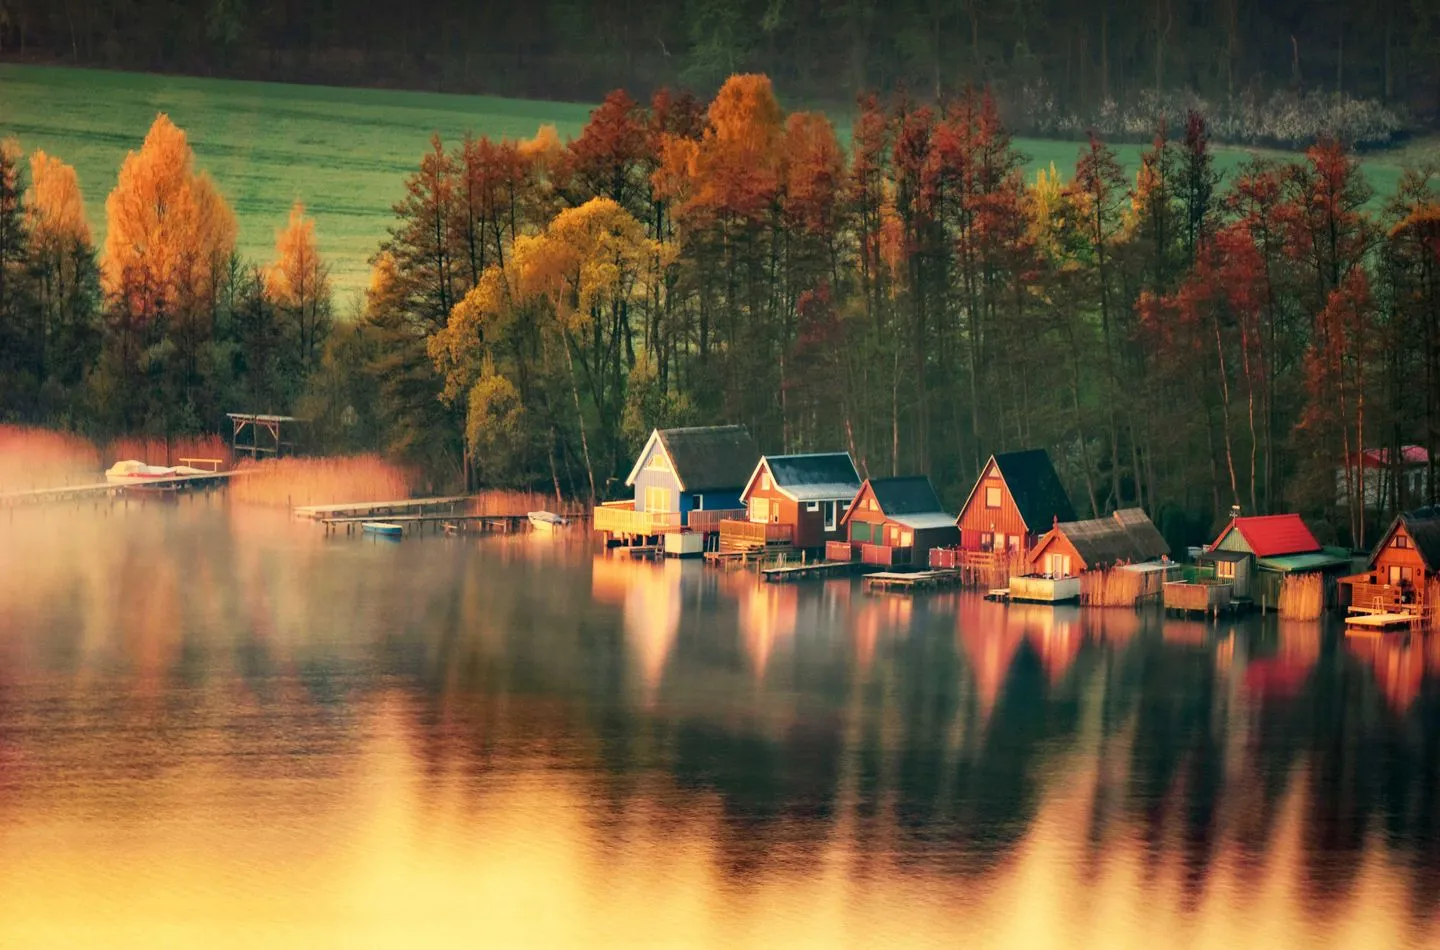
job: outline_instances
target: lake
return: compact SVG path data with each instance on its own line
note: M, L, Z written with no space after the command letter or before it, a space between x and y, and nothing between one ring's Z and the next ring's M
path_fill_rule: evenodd
M690 563L633 563L543 538L324 539L316 526L218 500L0 511L0 947L653 947L1284 948L1440 947L1440 637L1351 638L1314 624L1177 622L1140 612L993 605L972 594L872 598L847 581L780 586Z

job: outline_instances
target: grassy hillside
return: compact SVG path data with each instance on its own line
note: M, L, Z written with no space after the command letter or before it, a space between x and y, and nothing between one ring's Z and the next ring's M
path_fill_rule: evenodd
M156 112L165 111L187 132L199 159L234 206L240 221L240 252L259 262L271 257L275 231L283 225L291 202L302 199L315 217L322 250L331 259L342 306L365 285L369 259L390 223L390 205L401 195L403 178L414 167L432 131L452 142L468 130L493 136L528 137L542 124L555 124L562 137L578 134L589 113L587 105L484 97L183 78L86 70L0 65L0 135L17 137L26 152L42 147L77 167L97 241L103 240L104 202L127 151L138 147ZM1073 142L1020 139L1034 169L1054 163L1065 174L1073 168L1078 146ZM1393 192L1400 167L1382 158L1367 161L1367 172L1379 193ZM1218 160L1227 172L1247 156L1244 150L1223 149ZM1141 150L1136 146L1119 146L1120 158L1133 167Z

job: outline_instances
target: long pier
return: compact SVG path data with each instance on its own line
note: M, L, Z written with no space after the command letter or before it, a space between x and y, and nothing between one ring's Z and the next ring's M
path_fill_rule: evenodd
M817 561L809 563L790 564L762 569L761 574L766 582L787 582L834 577L847 577L853 575L859 566L856 562L846 561Z
M343 528L346 534L351 534L362 524L382 519L387 523L400 525L409 533L423 533L428 525L434 533L444 532L450 534L474 531L493 533L513 533L521 529L528 521L528 515L519 515L430 513L425 514L375 515L344 515L314 518L323 525L327 536Z
M349 517L371 520L377 517L386 517L394 521L390 516L410 514L417 515L453 512L469 503L473 499L467 495L450 496L370 502L358 502L322 505L297 506L292 510L296 517L320 521Z
M215 487L226 483L232 478L246 474L246 470L169 476L165 478L134 484L103 482L32 489L23 491L0 493L0 507L121 497L130 494L145 496Z
M879 572L866 575L862 581L862 588L869 593L891 592L908 594L960 586L962 578L960 569L908 572Z

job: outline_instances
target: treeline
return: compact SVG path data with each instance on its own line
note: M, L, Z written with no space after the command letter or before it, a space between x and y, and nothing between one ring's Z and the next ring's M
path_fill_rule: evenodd
M1251 512L1295 510L1336 520L1335 540L1367 540L1355 459L1360 449L1420 444L1440 456L1440 174L1411 170L1379 210L1353 156L1329 139L1290 161L1256 157L1225 180L1216 172L1203 117L1158 127L1133 178L1096 136L1079 148L1075 169L1030 178L990 95L970 91L938 109L904 98L863 97L847 144L823 114L782 111L765 76L730 78L710 104L661 91L645 106L615 91L569 143L545 128L531 141L433 140L409 178L356 319L330 326L325 270L298 212L269 268L242 267L233 257L233 221L211 182L193 172L183 136L162 118L120 174L99 267L77 212L45 212L49 160L37 160L29 204L11 184L1 236L7 278L0 296L6 411L23 417L169 432L213 426L224 408L299 412L315 421L317 449L380 448L440 483L535 488L580 497L611 498L652 426L744 422L768 452L849 449L867 475L926 472L956 505L990 452L1047 446L1080 507L1097 513L1141 504L1175 544L1201 539L1234 503ZM1427 499L1406 495L1407 480L1391 477L1386 510L1434 500L1433 462Z
M166 436L220 430L227 409L287 413L301 400L324 347L332 318L328 268L317 253L313 225L298 204L277 239L275 259L263 265L241 260L235 253L236 218L209 176L197 171L184 133L161 114L138 151L128 154L106 203L107 228L103 253L95 249L75 169L41 151L26 159L12 140L0 144L0 420L48 424L98 437L134 434Z
M0 6L0 53L110 67L342 84L384 85L595 101L610 87L649 91L677 84L712 91L732 72L765 72L802 101L847 102L862 90L910 91L939 101L972 84L993 87L1012 122L1053 121L1074 115L1088 125L1104 124L1150 94L1183 93L1204 97L1215 115L1261 110L1277 90L1334 93L1403 107L1432 121L1440 101L1440 7L1429 0L1215 0L1040 0L999 4L968 0L689 0L685 2L570 0L493 4L422 0L398 6L373 0L210 0L202 4L165 0L8 0ZM1277 127L1294 119L1296 110L1287 106L1273 111Z

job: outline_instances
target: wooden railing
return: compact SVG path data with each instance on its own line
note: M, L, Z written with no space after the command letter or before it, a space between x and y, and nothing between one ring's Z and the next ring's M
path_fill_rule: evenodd
M745 509L713 509L711 510L693 510L688 513L686 523L692 531L707 533L719 532L722 521L743 519L745 515Z
M682 516L677 512L660 512L634 511L632 507L622 507L618 505L603 505L594 509L593 529L597 532L608 532L614 535L653 535L680 528Z
M1202 582L1172 581L1163 585L1163 600L1165 608L1190 612L1207 613L1228 608L1233 596L1233 584L1229 582Z
M793 537L793 526L785 523L755 522L735 519L722 521L720 525L721 544L757 545L789 544Z
M827 561L840 562L851 562L856 560L856 548L859 546L847 541L833 541L826 542L825 557Z
M1405 604L1420 604L1424 600L1424 589L1414 586L1401 586L1377 583L1371 574L1338 579L1339 583L1348 585L1351 591L1350 604L1354 607L1384 607Z
M860 560L863 564L888 567L892 566L909 565L912 558L913 548L862 543L860 546Z

